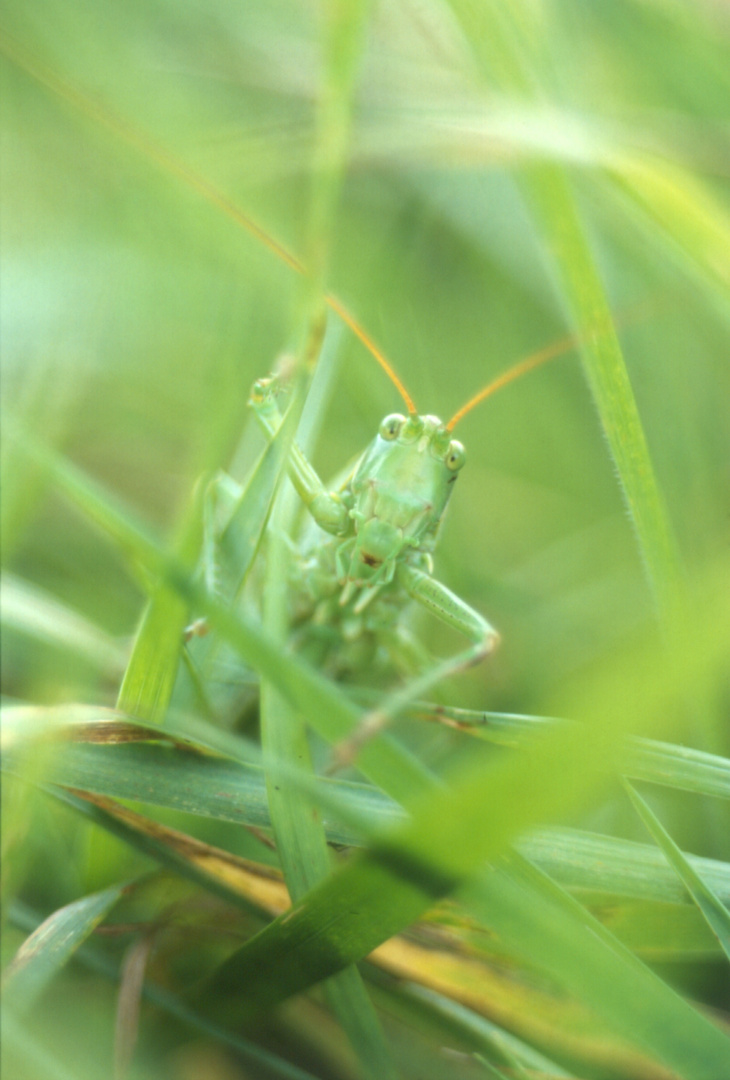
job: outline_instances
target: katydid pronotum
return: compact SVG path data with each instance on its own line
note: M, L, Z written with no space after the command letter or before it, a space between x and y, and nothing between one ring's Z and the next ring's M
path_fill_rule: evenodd
M363 744L388 724L392 716L443 679L484 659L497 645L500 637L488 620L433 576L433 556L440 524L466 453L451 433L464 416L498 389L575 345L575 338L564 338L509 369L477 393L446 423L431 415L420 415L406 389L380 352L376 356L402 397L409 415L391 413L380 424L379 431L346 478L330 492L295 441L287 450L286 471L308 514L308 522L297 539L290 580L292 629L308 659L327 668L330 674L356 684L358 672L371 670L386 654L389 667L408 679L403 688L390 696L387 708L370 711L352 735L334 751L339 767L352 762ZM468 646L447 659L435 663L409 629L402 615L412 601L467 638ZM284 420L278 402L287 386L278 374L254 383L249 403L267 439L274 440ZM196 624L189 635L200 631Z

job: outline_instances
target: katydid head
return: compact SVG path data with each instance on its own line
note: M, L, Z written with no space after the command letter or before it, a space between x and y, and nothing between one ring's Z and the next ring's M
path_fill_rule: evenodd
M453 440L440 419L432 415L406 417L392 413L380 425L379 433L366 451L355 472L350 486L356 500L351 515L357 527L373 517L390 525L402 533L404 543L410 546L419 546L424 537L437 526L451 492L451 487L465 461L465 452L461 443Z
M355 534L343 551L342 577L352 586L343 593L345 603L357 587L364 588L357 606L360 610L378 588L392 581L398 559L410 549L427 553L433 545L436 532L458 473L465 461L464 447L452 437L439 417L391 414L382 421L378 434L363 455L349 484L350 512Z

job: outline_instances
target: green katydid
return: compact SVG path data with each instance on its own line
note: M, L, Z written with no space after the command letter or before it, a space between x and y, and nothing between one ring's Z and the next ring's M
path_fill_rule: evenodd
M290 581L292 622L298 646L310 660L328 669L333 676L355 681L359 672L370 670L386 654L389 668L414 677L366 717L352 737L335 751L339 764L350 763L363 743L386 725L391 717L442 679L485 658L499 643L499 635L486 619L433 576L433 556L440 524L465 456L464 446L451 435L456 425L473 408L503 386L576 344L572 337L560 341L517 364L482 389L446 423L432 415L419 415L408 392L380 352L376 356L403 398L409 415L391 414L382 421L377 435L337 490L329 491L296 443L287 451L286 470L307 511L309 520L297 540ZM402 615L411 600L466 637L469 646L436 665L412 635ZM286 388L282 379L277 375L255 382L249 402L268 441L274 440L284 421L277 401Z
M445 423L433 415L420 415L407 389L372 340L345 312L343 316L388 375L404 401L409 415L390 414L381 422L379 432L337 490L329 492L296 443L291 446L286 470L313 523L300 535L291 587L297 634L320 663L327 663L333 674L350 677L371 667L384 649L392 665L402 673L419 673L367 715L353 735L335 750L338 764L350 764L362 744L382 729L392 717L445 678L486 658L499 643L499 634L483 616L434 577L432 557L441 521L466 454L463 445L452 437L455 427L467 414L499 390L535 368L577 347L578 335L567 335L505 370L471 398ZM411 600L469 639L469 647L436 664L412 637L402 616ZM255 383L249 402L266 437L272 441L283 421L276 399L283 386L277 375ZM436 720L466 727L464 712L439 706L432 710ZM318 650L310 648L317 635L330 643ZM330 305L342 315L341 304L329 298Z

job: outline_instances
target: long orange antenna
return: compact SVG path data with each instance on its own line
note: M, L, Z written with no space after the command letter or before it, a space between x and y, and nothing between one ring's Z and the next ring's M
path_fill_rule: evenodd
M340 317L364 345L385 372L401 396L408 411L411 416L417 415L417 409L413 400L388 360L365 330L334 295L326 293L325 302Z
M505 386L532 370L554 358L558 357L577 347L581 339L577 334L570 334L556 341L514 365L489 383L484 387L456 412L446 425L446 430L452 431L461 420L479 404Z
M0 38L0 49L19 67L47 88L87 116L103 125L165 170L176 176L257 239L295 272L303 276L307 275L307 269L298 259L212 184L159 144L105 107L96 102L51 70L26 54L24 50L6 35ZM335 295L325 294L325 302L346 324L367 349L389 378L402 398L410 415L417 415L417 410L413 400L391 364L366 331Z
M555 358L565 354L578 347L586 338L589 331L599 329L602 323L598 321L584 329L582 333L577 332L566 335L514 365L488 384L455 413L446 426L446 430L452 431L461 420L479 404L496 392L528 372ZM650 296L633 304L619 312L618 321L622 327L642 320L659 309L663 305L660 297Z

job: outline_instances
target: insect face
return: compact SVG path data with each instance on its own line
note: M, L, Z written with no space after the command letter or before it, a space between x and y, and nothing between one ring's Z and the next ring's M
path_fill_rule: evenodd
M452 484L465 458L463 447L452 439L440 419L432 416L403 417L395 414L383 420L379 434L363 455L350 484L352 503L350 514L359 537L362 562L375 567L396 556L406 547L420 547L434 535L449 498Z

